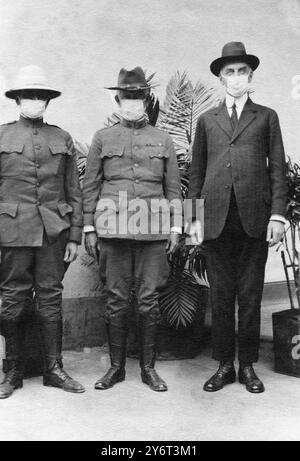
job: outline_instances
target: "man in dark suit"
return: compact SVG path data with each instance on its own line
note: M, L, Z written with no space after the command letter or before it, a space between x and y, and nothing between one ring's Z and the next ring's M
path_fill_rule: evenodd
M1 334L6 340L6 376L0 387L0 399L9 397L15 389L22 387L22 322L28 300L34 291L37 302L37 313L41 334L45 366L44 375L44 385L58 387L70 392L84 392L83 386L71 378L63 368L61 355L62 343L62 280L69 263L75 260L77 255L77 246L81 243L82 227L82 201L78 175L75 150L71 136L59 127L46 124L43 120L43 115L50 100L62 94L48 85L42 70L36 66L27 66L21 69L13 88L5 93L8 98L15 99L19 107L20 117L18 121L0 126L0 288L2 299L0 310L0 320Z
M210 68L213 74L219 77L226 90L226 99L218 108L209 110L199 118L194 142L189 194L190 199L202 198L204 202L204 232L196 218L192 224L190 233L194 243L201 243L203 239L207 258L207 271L211 289L212 315L213 358L220 362L219 370L204 384L204 390L211 392L219 390L225 385L235 381L236 375L234 366L235 352L235 302L237 297L239 308L238 314L239 380L250 393L264 392L264 385L255 373L252 364L258 360L260 329L260 310L268 248L279 242L284 232L286 201L285 157L278 117L275 110L253 103L249 96L249 86L254 70L260 65L257 56L247 54L244 45L239 42L230 42L223 47L222 57L213 61Z

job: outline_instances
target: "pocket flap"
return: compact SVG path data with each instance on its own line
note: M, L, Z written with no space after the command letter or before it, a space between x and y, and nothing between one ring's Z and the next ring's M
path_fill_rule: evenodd
M120 157L123 155L124 151L124 146L103 146L102 150L100 154L100 158L110 158L116 156Z
M0 215L2 214L6 214L14 218L15 218L17 214L18 204L19 203L0 203Z
M59 203L58 202L57 207L61 216L63 217L67 214L72 212L73 211L73 207L66 203Z
M8 141L2 141L0 144L0 152L11 153L17 153L21 154L23 152L24 144L23 142L19 142L15 141L12 142Z
M148 146L150 159L155 157L158 158L168 158L169 156L169 154L162 143L158 143L160 144Z
M58 141L54 142L52 140L49 144L49 148L51 152L53 155L60 154L65 154L69 153L68 149L66 145L66 144L61 141L60 142Z

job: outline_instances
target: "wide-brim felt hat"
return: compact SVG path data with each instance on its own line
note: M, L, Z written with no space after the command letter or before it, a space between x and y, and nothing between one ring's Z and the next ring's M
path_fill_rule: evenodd
M116 86L109 87L105 87L106 89L113 90L119 90L134 91L147 90L153 87L147 83L145 74L142 68L138 66L133 69L128 71L124 67L120 70L118 78L118 82Z
M242 42L230 42L225 44L222 50L222 56L216 59L211 63L210 68L211 71L214 75L219 76L221 70L224 65L235 62L241 62L246 63L250 66L253 71L257 68L260 62L259 58L256 56L251 54L247 54L245 46Z
M21 68L18 73L12 88L5 91L5 96L11 99L15 99L19 95L21 91L28 90L36 90L40 92L44 92L48 99L52 99L57 97L61 95L61 91L58 90L49 85L44 72L43 69L38 66L33 65L29 65Z

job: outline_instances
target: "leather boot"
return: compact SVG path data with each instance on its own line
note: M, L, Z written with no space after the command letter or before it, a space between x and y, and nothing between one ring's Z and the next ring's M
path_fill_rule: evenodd
M21 359L21 349L20 347L22 339L22 327L19 322L13 321L1 320L1 335L5 338L6 354L6 360L3 361L3 369L5 373L5 377L3 381L0 385L0 399L4 399L10 397L15 389L22 388L23 386L23 373Z
M253 367L252 363L245 363L241 362L240 365L238 374L239 376L239 381L241 384L245 384L247 391L251 393L260 393L264 392L265 388L262 382L257 376L253 368Z
M111 315L107 321L107 332L111 365L111 366L105 375L98 380L95 384L95 389L100 390L105 390L113 387L116 383L124 381L126 373L125 370L126 355L127 329L127 321L126 317L123 313L122 315Z
M67 392L78 393L85 392L85 389L81 384L70 377L63 368L62 358L61 354L62 350L62 339L63 329L61 320L52 322L43 319L39 321L44 363L44 371L43 382L44 386L48 386L60 388Z
M203 389L208 392L214 392L222 389L225 385L230 384L235 382L236 378L236 374L233 362L220 362L219 368L217 372L205 383Z
M140 351L141 356L140 359L141 375L142 381L150 387L153 391L160 392L167 391L168 389L166 382L159 376L154 367L155 366L156 352L156 346L157 320L141 316L139 320L139 328L140 342L141 346Z

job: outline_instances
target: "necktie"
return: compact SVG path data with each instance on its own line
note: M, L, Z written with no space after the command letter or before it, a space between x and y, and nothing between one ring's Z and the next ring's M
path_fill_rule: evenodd
M231 123L233 130L234 131L238 123L238 119L237 115L236 104L234 103L232 107L232 113L230 119L231 119Z

